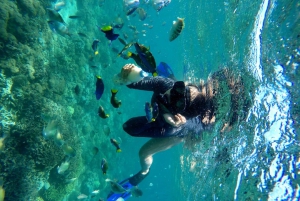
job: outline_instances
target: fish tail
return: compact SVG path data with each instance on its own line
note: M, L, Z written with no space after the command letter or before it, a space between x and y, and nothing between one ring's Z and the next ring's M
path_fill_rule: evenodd
M105 118L108 118L109 116L109 114L105 114Z
M115 94L119 91L116 89L111 89L111 93L114 94Z
M100 53L97 51L95 51L94 54L97 55Z
M152 73L153 77L154 77L158 76L158 73L156 71Z
M119 147L116 151L116 152L120 153L122 151Z
M96 78L101 79L101 76L97 75L96 74Z
M128 57L131 57L132 56L132 52L129 51L127 54Z

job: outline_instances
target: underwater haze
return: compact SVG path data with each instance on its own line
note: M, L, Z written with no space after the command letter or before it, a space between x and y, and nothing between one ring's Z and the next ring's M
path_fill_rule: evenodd
M173 0L159 9L152 3L160 0L140 0L137 10L130 14L131 8L125 4L128 0L0 0L0 201L5 190L5 201L50 201L105 200L111 189L105 179L122 181L140 170L138 153L140 148L148 139L132 137L123 131L122 124L130 118L145 115L144 106L151 98L152 93L130 89L113 83L113 78L126 63L136 63L124 54L117 56L124 46L118 39L110 41L101 28L111 25L114 33L127 43L137 42L149 48L157 63L164 62L171 66L177 79L197 83L219 69L225 67L241 73L246 92L253 100L248 114L225 133L221 132L222 119L217 121L212 131L203 133L202 140L191 147L187 142L156 155L149 175L138 187L144 192L141 197L131 197L127 200L156 201L229 201L280 200L295 201L300 200L300 149L299 145L300 97L299 89L300 79L300 2L296 0L217 0L213 1L195 0ZM177 17L184 18L184 27L175 41L169 42L170 30ZM95 99L96 81L99 75L104 83L104 91L100 100ZM110 104L111 89L118 89L117 98L123 102L118 109ZM109 118L99 118L98 109L101 104ZM111 137L120 143L121 152L116 152L116 148L110 141ZM108 162L106 175L101 168L102 158ZM92 45L95 38L100 41Z

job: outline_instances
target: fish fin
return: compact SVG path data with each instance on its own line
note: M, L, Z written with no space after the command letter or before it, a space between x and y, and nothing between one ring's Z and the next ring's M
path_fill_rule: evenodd
M111 89L111 93L114 94L115 94L119 91L116 89Z
M121 149L117 149L116 152L120 153L122 150Z
M152 73L153 77L154 77L158 76L158 73L156 71Z
M103 79L98 75L96 75L97 80L98 79Z
M99 55L97 54L100 52L96 51L94 53L95 55Z
M132 52L129 51L127 54L128 57L131 57L132 56Z

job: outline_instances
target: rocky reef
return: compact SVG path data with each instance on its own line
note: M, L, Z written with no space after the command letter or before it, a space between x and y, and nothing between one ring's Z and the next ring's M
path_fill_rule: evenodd
M94 98L93 78L96 72L89 68L89 62L99 62L98 74L101 72L100 66L108 66L111 61L110 53L105 50L106 46L100 47L101 57L91 59L90 41L76 35L68 38L52 33L47 24L48 17L46 8L51 8L53 2L46 0L18 0L14 1L2 0L0 4L0 133L3 144L0 150L0 177L3 177L6 194L5 201L30 200L43 200L56 201L61 200L73 191L76 184L65 182L70 178L78 178L83 169L82 152L82 141L94 136L96 132L92 126L97 125L99 120L96 114L98 105ZM52 120L58 121L58 128L62 135L63 141L76 150L76 155L70 158L70 166L65 174L61 175L57 174L57 167L65 160L66 155L61 146L57 145L54 141L45 139L42 133L47 123ZM84 9L91 4L97 4L98 1L81 1L69 0L67 5L75 9L82 16L82 20L91 19L99 10L92 12L85 12ZM78 32L75 27L86 24L86 30L91 30L87 35L94 35L98 30L82 21L68 23L74 33ZM76 85L80 89L80 93L73 92ZM98 138L100 144L106 139ZM114 72L108 71L109 75Z

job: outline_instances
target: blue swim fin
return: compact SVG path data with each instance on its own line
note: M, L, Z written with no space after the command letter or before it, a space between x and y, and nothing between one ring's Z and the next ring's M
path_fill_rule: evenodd
M130 178L126 179L119 183L124 189L129 190L125 192L120 194L114 193L112 192L108 195L107 200L108 201L115 201L119 198L121 197L125 200L127 200L130 196L131 198L131 193L130 189L134 187L130 182L129 184L129 179Z
M111 192L108 196L107 199L107 201L115 201L119 198L121 197L125 200L131 197L131 189L136 186L143 180L146 178L150 171L146 174L142 174L141 171L139 172L133 176L124 180L119 183L123 188L127 190L126 192L118 194L116 193Z
M159 75L165 77L170 78L174 80L176 80L176 79L173 72L171 68L168 64L164 62L160 62L160 64L156 67L158 68L156 68Z

